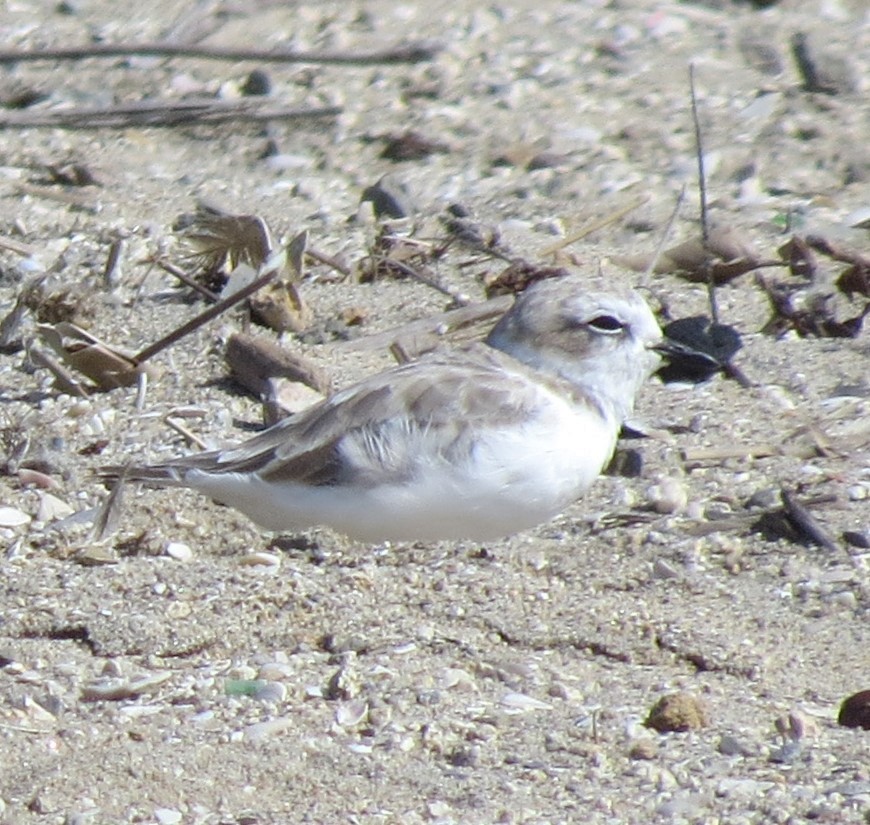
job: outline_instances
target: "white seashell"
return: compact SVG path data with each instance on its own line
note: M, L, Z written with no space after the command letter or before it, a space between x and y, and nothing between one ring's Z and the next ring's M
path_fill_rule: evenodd
M239 563L244 566L270 568L276 569L280 566L281 560L280 556L271 553L263 552L253 552L243 556L239 559Z
M0 509L0 527L5 527L10 528L25 525L31 521L31 517L22 511L12 507L2 506Z
M538 710L548 710L552 709L552 705L525 694L515 692L511 692L506 694L502 697L501 702L505 707L519 711Z
M368 713L368 702L362 699L358 699L340 703L335 712L335 720L337 724L343 727L354 727L362 722L366 717Z
M40 495L40 502L36 518L37 521L44 523L52 522L59 519L72 515L75 511L71 506L59 498L49 493L44 493Z

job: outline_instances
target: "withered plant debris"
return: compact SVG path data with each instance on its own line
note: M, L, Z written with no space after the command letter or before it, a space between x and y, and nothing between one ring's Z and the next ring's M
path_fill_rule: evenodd
M73 161L56 164L45 164L51 183L74 187L94 186L101 185L99 179L86 164Z
M59 361L54 358L49 352L38 346L35 342L31 342L28 348L28 355L31 362L35 367L48 369L54 377L54 387L60 392L68 395L85 398L89 395L83 384Z
M48 277L47 273L25 281L22 285L11 310L0 321L0 352L9 354L20 350L23 346L20 333L22 324L28 310L33 311L33 306L39 303L37 296L41 291Z
M121 469L121 471L111 488L109 494L98 509L96 513L90 535L90 541L95 542L100 542L115 532L120 524L120 518L123 506L123 495L127 478L127 467Z
M570 273L565 268L537 265L521 259L513 261L498 274L485 279L486 294L488 298L506 294L516 295L522 292L532 284L538 281L553 278L566 277Z
M137 384L141 375L147 371L132 355L109 345L74 324L63 322L54 325L40 324L37 328L41 340L70 367L87 377L93 383L93 387L83 387L86 391L94 389L104 391ZM66 376L55 376L65 381Z
M136 354L133 359L135 363L142 363L172 345L214 318L251 296L257 291L271 282L277 276L277 271L268 261L261 272L256 273L257 277L228 296Z
M23 465L25 459L30 451L31 443L31 435L35 422L31 413L17 418L13 418L4 413L0 427L0 472L6 475L15 475Z
M782 488L780 492L782 507L767 510L753 525L754 530L771 540L784 539L800 544L820 546L831 552L838 550L840 546L819 523L809 510L810 505L828 503L833 500L828 497L805 503L800 502L795 493Z
M66 322L84 324L93 316L92 293L73 286L66 286L53 290L46 277L40 277L23 291L22 297L24 304L33 314L38 323L53 324Z
M431 243L408 236L394 234L388 224L381 224L369 254L358 263L358 278L361 283L373 282L387 277L398 279L407 278L415 280L448 297L455 306L466 306L470 301L469 297L463 293L456 292L441 283L436 273L428 264L433 261L440 252L434 249Z
M461 204L455 203L448 206L445 212L439 218L447 233L447 238L442 246L440 254L444 253L452 244L457 243L477 253L500 258L510 263L514 258L506 248L502 246L500 235L495 227L487 226L474 219L469 209Z
M664 251L660 256L653 270L657 273L673 273L692 283L709 283L711 277L715 285L723 285L752 270L768 266L781 266L780 261L767 261L761 258L750 241L733 228L720 226L711 228L706 246L701 237L688 240ZM615 259L620 263L641 272L648 268L649 260L642 256L628 256Z
M431 244L403 235L395 234L387 224L380 224L369 254L361 259L358 265L358 280L362 283L368 283L387 278L401 279L413 277L409 269L428 277L434 278L434 272L427 267L433 257Z
M302 332L310 325L313 315L308 305L304 300L297 286L304 276L304 260L308 237L307 231L303 231L291 240L286 249L277 251L262 266L277 266L278 276L261 291L252 295L249 301L252 317L261 324L278 332Z
M870 299L870 257L850 248L820 236L810 234L806 239L806 244L819 253L831 259L840 263L848 264L847 268L841 271L835 283L838 289L851 300L854 294L859 294Z
M379 139L384 140L386 144L380 154L381 158L397 162L419 160L436 153L450 153L450 146L445 142L430 138L415 130L408 130L399 134L380 135Z
M799 287L795 288L786 284L769 282L758 274L757 282L767 295L772 309L772 315L761 330L766 333L780 336L792 330L802 337L808 336L842 338L854 338L860 333L864 318L870 311L870 302L866 303L858 315L842 319L835 318L833 293Z
M831 551L839 550L838 544L819 523L806 506L800 502L795 493L783 488L781 494L785 514L794 525L798 531L807 541Z
M146 259L143 263L152 263L173 276L202 296L208 301L213 303L219 300L219 293L225 286L229 278L224 272L202 272L198 278L190 275L164 258L158 255ZM201 281L208 281L202 284Z
M562 238L542 250L540 254L544 257L557 254L567 247L610 225L614 224L649 201L649 195L642 195L605 215L599 215L588 221L578 228L570 231ZM681 204L683 197L682 193L676 208ZM669 229L665 234L669 234ZM675 216L677 208L674 212Z
M266 221L262 217L251 215L234 215L210 204L200 203L194 216L184 216L176 222L186 243L193 249L192 256L202 268L202 277L215 281L216 275L229 266L237 274L244 266L257 273L267 267L276 271L276 277L263 291L251 297L249 304L253 318L261 324L279 332L289 331L302 332L310 323L312 315L297 286L303 275L304 256L307 244L307 231L297 235L285 249L276 246Z
M818 264L815 255L806 240L799 236L793 236L777 250L782 260L788 265L789 271L793 276L810 281L814 281L818 273Z

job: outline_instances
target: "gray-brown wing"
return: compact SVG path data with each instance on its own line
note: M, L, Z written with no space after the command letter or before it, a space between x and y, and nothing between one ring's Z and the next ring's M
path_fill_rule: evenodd
M438 453L447 461L458 460L471 449L473 435L482 425L503 426L525 418L539 398L538 389L511 358L482 345L457 353L448 353L404 365L372 377L305 412L284 421L234 448L173 463L177 468L195 466L210 472L258 472L263 478L327 486L362 479L372 482L403 478L413 471L423 439L431 453Z

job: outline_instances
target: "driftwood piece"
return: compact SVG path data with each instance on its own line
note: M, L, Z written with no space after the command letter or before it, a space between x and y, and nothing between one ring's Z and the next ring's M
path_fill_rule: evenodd
M330 391L330 383L328 377L317 365L300 355L290 352L268 338L241 333L233 333L226 342L225 359L235 379L252 392L259 396L265 395L268 391L268 379L273 378L285 378L295 382L300 382L324 395Z

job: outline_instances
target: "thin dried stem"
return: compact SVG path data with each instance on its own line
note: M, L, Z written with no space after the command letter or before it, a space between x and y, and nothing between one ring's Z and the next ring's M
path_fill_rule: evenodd
M158 257L151 261L166 272L170 274L186 285L200 294L210 302L215 303L219 300L219 296L209 289L192 278L184 271L170 262Z
M236 120L248 121L314 119L332 117L341 114L343 108L336 106L312 108L281 107L258 101L222 101L209 99L147 100L131 103L101 107L85 107L39 112L0 112L0 128L59 128L82 129L142 127L166 127L204 123L219 123Z
M75 60L91 58L122 57L141 55L164 57L183 57L232 61L255 61L259 63L301 63L351 65L366 65L415 63L432 59L442 48L437 42L413 42L375 51L305 51L249 49L161 42L140 43L98 43L82 46L34 50L20 49L0 49L0 63L27 62L46 60Z
M686 185L684 184L681 190L674 207L656 248L653 256L643 274L641 281L641 285L647 284L659 261L664 251L664 248L672 232L686 195Z
M144 349L131 359L134 364L140 364L152 357L243 300L249 297L276 278L277 270L271 270L249 284L218 303L212 306L175 330Z
M644 204L649 200L649 195L643 195L623 207L607 215L596 219L590 223L541 251L542 256L551 255L597 231L602 228L615 222Z
M698 113L694 74L694 63L689 64L689 76L692 114L696 147L698 171L701 227L704 249L709 249L709 238L710 234L708 216L706 185L706 176L702 135ZM711 317L714 323L719 323L719 317L715 289L715 281L712 260L708 260L705 266L707 277L708 296L711 312Z

